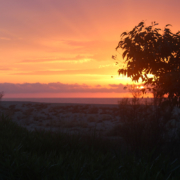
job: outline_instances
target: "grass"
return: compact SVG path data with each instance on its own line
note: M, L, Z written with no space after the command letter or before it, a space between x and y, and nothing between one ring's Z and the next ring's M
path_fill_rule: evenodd
M14 123L8 116L1 114L0 119L0 179L7 180L31 179L36 180L44 179L79 180L114 180L118 179L127 180L157 180L173 180L180 179L180 164L179 153L180 147L176 144L180 143L174 141L166 143L161 136L163 129L159 124L159 121L167 121L167 119L161 119L157 113L153 114L149 106L134 105L126 103L127 106L123 105L124 102L118 105L124 119L124 127L122 126L116 127L117 136L123 137L124 141L118 140L106 139L94 133L90 135L60 133L56 133L41 131L30 132ZM144 118L145 121L138 121Z
M145 105L140 104L140 100L139 98L136 102L136 98L134 98L132 103L127 99L123 99L123 101L119 102L119 110L121 117L121 124L110 131L109 134L113 135L121 136L129 147L131 149L139 151L140 149L145 150L145 149L150 150L152 150L154 146L158 147L159 151L162 151L162 147L163 148L167 145L167 141L169 141L169 143L176 144L176 148L178 149L180 147L177 147L180 141L180 136L173 139L168 139L167 135L169 131L169 129L167 129L167 125L172 123L172 121L171 120L175 118L173 115L173 107L168 105L168 103L165 107L164 104L162 104L158 106L153 106L153 104L143 104ZM177 119L180 117L176 117Z

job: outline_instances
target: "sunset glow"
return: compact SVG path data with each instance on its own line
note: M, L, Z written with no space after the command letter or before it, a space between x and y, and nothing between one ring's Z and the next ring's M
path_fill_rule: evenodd
M137 89L144 89L144 86L137 86Z
M80 0L70 0L66 1L54 0L38 0L34 1L30 0L7 0L9 1L0 0L1 4L0 9L0 63L0 91L4 91L6 97L125 97L129 97L130 93L123 90L124 85L133 83L130 78L124 77L118 75L118 69L124 65L123 63L121 52L116 52L115 49L120 39L120 34L125 31L129 31L143 19L149 26L152 20L158 22L161 29L167 24L172 24L172 30L176 31L180 30L179 18L180 14L179 8L180 2L175 0L146 1L142 0L137 1L131 0L88 0L84 1ZM120 63L116 66L116 61L110 57L117 54ZM140 89L145 87L139 86Z

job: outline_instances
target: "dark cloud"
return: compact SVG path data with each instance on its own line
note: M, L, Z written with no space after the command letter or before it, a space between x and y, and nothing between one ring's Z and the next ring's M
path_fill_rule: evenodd
M109 83L109 87L103 87L99 85L98 85L95 87L90 86L85 84L76 84L78 83L72 84L65 84L58 82L56 83L50 83L46 84L40 83L25 83L21 84L5 83L0 83L0 90L2 91L6 94L10 94L33 93L78 93L101 93L99 92L106 93L113 93L111 92L120 93L125 93L125 90L123 89L124 85L122 84L117 85L117 87L113 86L110 84Z

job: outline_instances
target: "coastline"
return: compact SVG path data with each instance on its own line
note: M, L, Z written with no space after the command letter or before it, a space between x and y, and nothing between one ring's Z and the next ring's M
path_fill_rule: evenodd
M118 105L118 102L124 99L128 99L131 100L134 98L129 98L123 97L121 98L3 98L2 101L14 101L29 102L33 102L50 103L61 103L78 104L109 104L107 105L111 104ZM143 98L145 99L141 99L141 101L143 100L152 101L152 98Z

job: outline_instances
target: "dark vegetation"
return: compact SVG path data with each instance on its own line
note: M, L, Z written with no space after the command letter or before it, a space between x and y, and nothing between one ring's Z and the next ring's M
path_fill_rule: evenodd
M160 117L155 110L152 112L151 105L132 104L129 100L125 100L119 103L119 110L122 115L122 120L124 120L124 125L122 126L116 127L108 134L114 137L120 137L122 138L111 139L98 136L95 132L90 135L58 133L39 131L30 132L24 128L20 127L5 115L1 113L0 122L0 179L78 179L76 180L85 179L109 179L159 179L179 179L180 177L179 171L180 167L180 143L179 139L167 141L162 135L164 130L163 126L159 126Z
M126 65L125 67L119 69L119 74L125 75L130 78L137 83L140 79L146 88L142 91L149 90L154 91L155 97L161 98L167 95L169 100L173 101L177 101L180 96L180 31L174 34L169 28L170 24L166 25L163 31L159 28L157 28L158 23L153 22L151 26L145 26L145 22L141 22L136 26L134 27L132 31L128 32L124 32L121 34L121 38L116 49L117 50L122 50L122 56ZM117 60L117 55L112 58Z
M180 135L175 139L168 139L162 135L168 130L162 125L172 117L172 109L168 109L166 115L162 106L154 106L151 104L141 104L141 99L134 98L132 102L128 99L123 99L119 104L119 112L121 116L121 123L108 132L106 136L100 136L95 132L89 135L77 134L71 134L59 132L43 131L35 131L31 132L19 126L3 113L0 116L0 179L44 179L73 179L82 180L99 179L103 180L116 179L145 179L149 180L154 179L162 180L167 179L179 179L180 161Z

